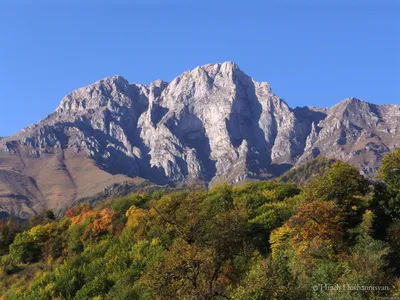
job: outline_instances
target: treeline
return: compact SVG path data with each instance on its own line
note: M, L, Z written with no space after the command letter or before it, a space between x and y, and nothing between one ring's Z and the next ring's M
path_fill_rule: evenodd
M110 199L93 207L85 203L69 208L64 217L56 221L51 211L37 216L24 225L10 219L0 223L0 294L3 299L378 299L382 297L400 297L400 149L384 157L378 180L370 183L354 168L344 163L328 161L329 165L325 169L320 161L310 165L324 171L319 175L308 180L301 189L292 183L272 181L258 181L239 186L220 184L208 190L194 187L179 191L162 190L130 194L125 197ZM297 173L288 178L305 178Z

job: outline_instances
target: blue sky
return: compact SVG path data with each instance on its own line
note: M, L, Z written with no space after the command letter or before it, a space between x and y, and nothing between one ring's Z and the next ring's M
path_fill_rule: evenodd
M184 71L203 64L227 61L234 61L248 74L257 80L269 82L274 92L294 107L308 105L328 107L348 97L355 97L371 102L400 104L400 1L395 0L375 1L340 1L319 0L311 1L222 1L173 1L110 1L62 1L26 1L4 0L0 2L0 136L10 135L25 126L36 122L54 110L65 95L75 89L92 83L104 77L118 74L133 82L147 84L159 78L169 81Z

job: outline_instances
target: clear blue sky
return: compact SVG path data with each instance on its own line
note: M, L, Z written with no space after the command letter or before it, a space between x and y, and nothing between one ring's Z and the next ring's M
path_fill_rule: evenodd
M359 1L355 0L253 1L199 1L160 1L103 1L99 0L87 1L40 0L32 1L2 0L0 4L0 136L10 135L25 126L38 121L56 108L64 95L77 88L87 85L107 76L122 75L131 82L147 84L159 78L169 81L184 71L203 64L227 61L234 61L248 74L257 80L269 82L274 92L293 106L313 105L327 107L347 97L356 97L370 102L400 104L400 1L394 0Z

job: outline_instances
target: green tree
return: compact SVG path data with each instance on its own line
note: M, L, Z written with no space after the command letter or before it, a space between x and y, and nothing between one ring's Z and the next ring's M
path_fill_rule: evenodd
M255 258L251 261L250 266L245 275L231 295L232 299L243 300L253 300L276 299L294 299L298 298L300 299L304 297L304 292L300 290L293 279L288 275L286 265L281 261L268 258L263 258L255 254Z
M343 206L354 205L354 196L361 196L366 194L368 190L368 184L365 178L361 175L357 169L343 162L335 162L332 167L321 177L317 177L306 185L304 192L307 198L314 200L320 199L328 201L332 200Z
M22 225L18 222L12 219L3 219L5 220L0 220L0 256L5 254L8 253L9 249L9 245L13 242L15 237L18 233L22 231Z
M376 186L376 190L374 202L380 213L385 215L385 217L391 220L395 220L400 219L400 149L397 149L395 152L387 154L384 158L380 169L379 170L379 176L384 180L384 185L378 183Z
M387 256L389 253L388 245L381 241L374 239L372 235L373 231L374 215L369 209L364 213L362 222L353 231L357 236L356 243L349 252L350 256L342 260L342 276L337 281L341 286L342 284L356 286L387 286L391 279L385 271L387 264ZM374 299L379 296L388 296L390 291L355 291L347 290L338 292L337 297L347 299Z
M400 193L400 147L393 152L386 154L382 160L382 164L379 170L379 174L380 176L388 186L392 190L395 192Z
M389 226L386 239L389 245L390 245L389 262L390 267L397 276L400 276L400 220L396 220Z
M16 261L21 262L31 262L39 260L41 256L43 251L43 247L45 243L53 234L53 224L47 224L45 225L39 225L34 227L28 231L23 232L18 234L13 242L10 246L10 254Z
M385 236L390 225L400 219L400 148L395 151L384 156L381 166L379 170L379 178L384 181L375 181L373 192L372 201L370 207L374 212L375 216L375 235L382 238Z
M304 190L303 196L306 201L324 200L325 201L334 201L343 211L344 218L343 222L347 228L351 228L357 225L361 220L363 208L366 204L367 200L365 196L369 190L368 182L359 172L359 170L343 162L335 162L332 167L321 177L316 177L307 184Z

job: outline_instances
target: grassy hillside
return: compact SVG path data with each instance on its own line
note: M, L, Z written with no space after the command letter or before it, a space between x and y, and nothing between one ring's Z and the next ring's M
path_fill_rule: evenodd
M334 299L371 299L400 296L400 168L400 150L385 158L381 173L381 180L372 186L353 168L341 162L330 162L322 174L309 179L302 189L291 183L271 181L257 181L240 186L218 185L209 190L193 187L178 191L164 190L139 191L124 197L111 198L102 202L83 203L68 210L64 217L56 220L51 211L35 217L25 225L12 220L3 221L0 225L0 299ZM292 178L309 178L309 168L297 169Z
M290 170L286 172L278 178L279 181L286 182L294 183L301 187L304 187L307 181L315 177L322 176L326 171L332 167L332 166L337 160L329 158L321 157L313 159L304 164Z

